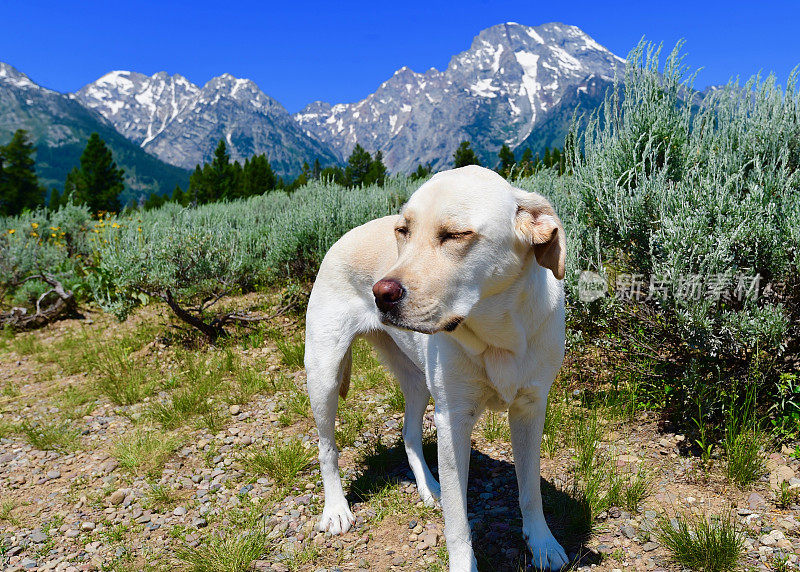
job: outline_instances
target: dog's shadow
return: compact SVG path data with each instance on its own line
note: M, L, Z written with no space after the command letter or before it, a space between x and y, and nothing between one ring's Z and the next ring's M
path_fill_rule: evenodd
M518 490L514 465L506 461L495 459L473 449L471 453L467 503L472 527L473 544L480 571L513 571L530 569L530 556L522 535L522 520L518 502ZM572 565L587 565L601 562L601 556L585 546L591 536L591 510L584 499L556 487L542 478L541 485L545 515L551 530L572 560ZM347 497L350 504L367 503L377 494L405 479L414 482L408 466L402 439L388 446L378 440L361 459L361 471L352 483ZM435 476L437 463L435 440L425 439L424 454ZM405 535L411 531L403 530L401 534Z

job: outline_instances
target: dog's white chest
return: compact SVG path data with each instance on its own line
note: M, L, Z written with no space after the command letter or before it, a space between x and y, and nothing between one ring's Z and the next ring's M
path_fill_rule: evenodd
M487 377L489 382L506 407L513 401L522 385L524 379L523 364L519 357L511 351L490 347L483 352L482 356Z

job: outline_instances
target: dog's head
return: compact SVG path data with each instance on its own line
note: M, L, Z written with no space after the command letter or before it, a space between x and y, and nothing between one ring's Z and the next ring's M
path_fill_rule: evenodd
M425 333L454 330L469 314L474 305L483 298L501 293L517 280L533 261L552 272L558 280L564 277L565 237L561 222L549 202L540 195L515 189L498 174L486 168L469 166L436 174L413 194L402 210L394 229L398 248L398 261L372 288L382 321L396 326Z

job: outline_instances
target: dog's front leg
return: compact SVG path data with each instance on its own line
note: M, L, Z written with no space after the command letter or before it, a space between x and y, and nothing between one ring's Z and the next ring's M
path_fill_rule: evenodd
M509 420L514 458L519 490L519 499L523 521L523 534L532 554L533 564L544 570L558 570L569 563L566 553L553 536L544 518L541 494L540 477L540 450L546 412L547 391L540 390L519 395L509 407Z
M477 565L472 546L469 522L467 516L467 488L470 453L470 436L477 418L480 414L478 403L447 403L446 399L436 401L435 416L437 431L439 476L441 488L441 500L444 516L445 529L444 533L449 557L449 564L451 572L477 571Z

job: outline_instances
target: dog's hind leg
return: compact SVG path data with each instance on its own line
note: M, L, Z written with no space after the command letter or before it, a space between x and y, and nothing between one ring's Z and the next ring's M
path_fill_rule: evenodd
M342 325L342 316L331 316L309 311L307 319L305 361L309 398L319 435L319 457L325 495L325 502L322 516L317 526L318 530L339 534L347 532L355 521L344 494L338 467L339 454L335 441L335 420L337 412L339 392L345 389L350 373L352 332Z
M388 334L381 332L370 334L367 338L377 350L382 360L397 378L405 399L405 407L403 431L404 444L410 466L414 475L420 496L426 505L433 506L440 496L440 486L433 476L424 457L422 445L423 435L423 419L430 397L425 381L425 375L401 350Z

